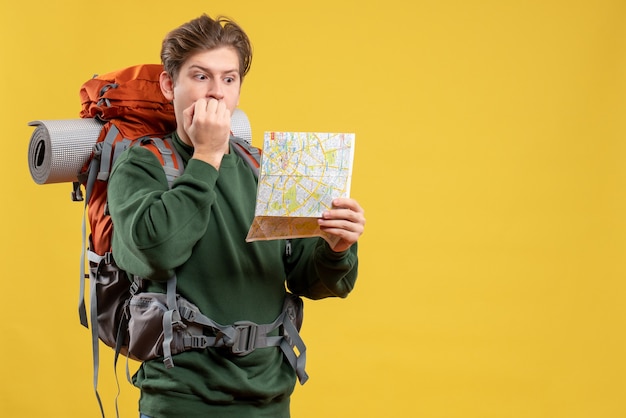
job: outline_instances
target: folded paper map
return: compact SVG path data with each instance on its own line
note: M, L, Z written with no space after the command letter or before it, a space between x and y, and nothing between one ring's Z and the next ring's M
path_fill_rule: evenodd
M320 236L333 245L337 238L320 230L317 221L325 210L331 209L333 199L340 197L349 197L354 153L355 134L349 133L265 132L263 150L261 162L254 219L248 234L246 241L266 240Z

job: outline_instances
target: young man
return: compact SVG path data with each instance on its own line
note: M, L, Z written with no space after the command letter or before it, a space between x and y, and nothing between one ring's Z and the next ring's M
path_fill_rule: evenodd
M169 186L161 164L152 152L141 147L132 147L118 158L110 179L108 195L110 212L114 223L113 252L118 266L133 274L151 279L152 288L163 288L163 283L175 272L178 293L200 308L203 314L221 324L249 321L259 324L270 324L281 312L286 294L285 283L292 293L313 299L329 297L346 297L353 287L357 276L357 240L365 229L364 211L354 199L337 199L318 222L322 229L340 238L334 247L317 238L291 240L291 252L286 253L284 240L245 243L245 238L254 216L257 181L248 165L231 149L229 143L231 114L238 104L241 84L250 67L252 52L248 37L236 23L224 18L212 19L204 15L170 32L163 42L161 56L164 68L160 81L163 94L174 104L177 126L171 137L185 164L184 173ZM144 362L134 377L134 383L141 391L140 412L147 417L289 417L289 401L296 379L294 370L278 347L259 348L242 357L224 348L210 347L202 350L189 350L174 356L175 367L167 369L161 358Z

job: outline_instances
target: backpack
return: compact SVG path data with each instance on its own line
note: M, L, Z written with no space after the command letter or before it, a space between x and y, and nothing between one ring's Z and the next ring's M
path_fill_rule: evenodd
M99 340L115 350L115 370L119 354L141 361L162 357L167 367L174 367L172 355L186 350L210 347L229 347L235 355L245 355L257 348L271 346L279 346L303 383L309 378L304 370L306 348L298 333L302 320L302 299L288 293L282 312L272 324L256 324L246 321L231 325L221 325L203 315L195 305L176 294L176 276L167 281L167 294L144 292L145 279L128 274L117 266L112 256L111 241L113 226L107 207L107 183L110 171L117 157L132 145L148 148L161 162L170 185L183 172L183 162L168 136L176 127L173 106L162 95L159 84L159 76L163 69L161 65L147 64L127 68L90 79L81 86L80 93L82 109L79 117L99 119L103 125L91 155L82 168L74 185L72 196L77 201L84 200L86 213L83 223L83 251L81 258L79 317L82 325L91 329L94 371L94 389L103 417L104 412L97 388L99 364ZM248 141L231 135L232 149L245 160L258 178L260 150L250 145ZM242 111L236 110L233 116L232 129L248 124ZM87 278L90 286L89 315L85 298ZM275 329L280 329L278 336L266 336ZM89 263L89 273L85 274L85 257ZM86 226L88 221L90 233L87 239ZM208 327L213 335L204 331Z

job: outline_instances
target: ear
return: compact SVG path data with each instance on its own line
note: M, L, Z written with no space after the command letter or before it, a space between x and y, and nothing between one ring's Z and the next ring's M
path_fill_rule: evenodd
M174 84L172 79L167 72L163 71L160 75L159 81L161 90L163 94L168 101L172 101L174 98L174 91L173 93Z

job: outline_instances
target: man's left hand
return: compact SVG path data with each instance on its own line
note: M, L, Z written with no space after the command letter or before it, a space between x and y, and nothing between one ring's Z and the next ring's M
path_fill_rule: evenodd
M339 241L331 247L334 252L341 252L347 250L357 241L364 231L365 222L364 211L355 199L348 198L338 198L333 200L333 205L332 209L325 211L322 216L318 221L321 230L328 233L340 237Z

